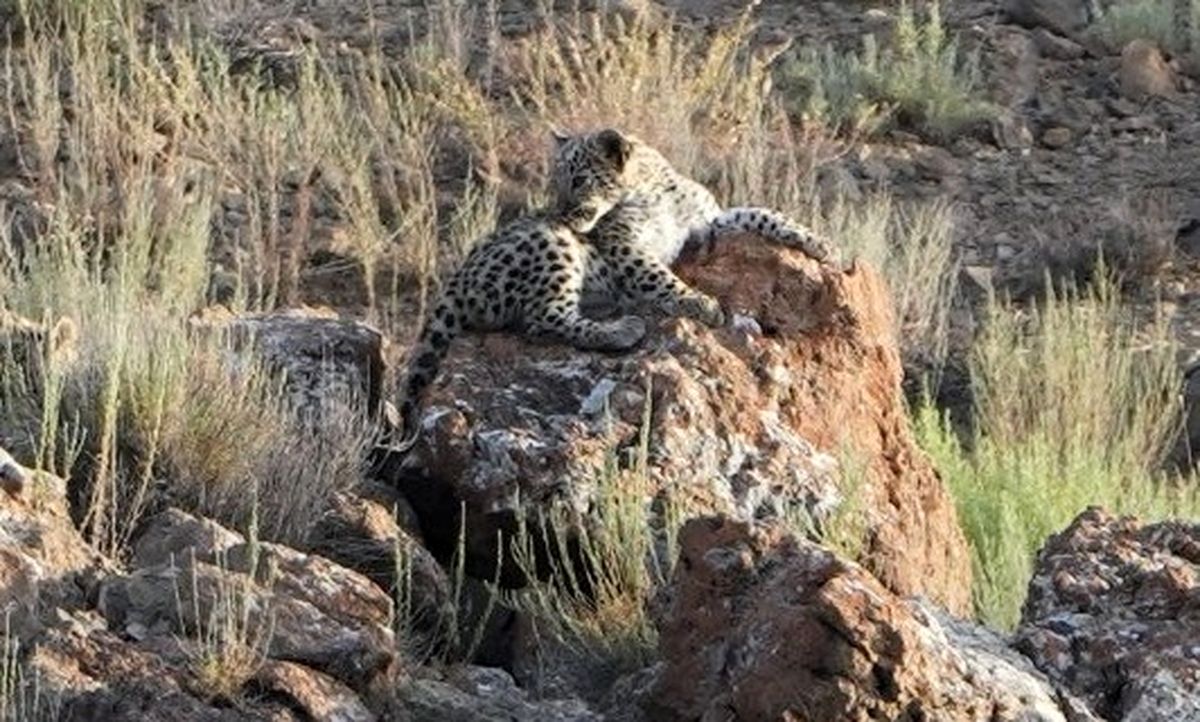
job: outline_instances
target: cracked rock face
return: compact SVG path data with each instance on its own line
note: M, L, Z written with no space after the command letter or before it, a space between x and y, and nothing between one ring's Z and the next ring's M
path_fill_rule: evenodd
M1105 719L1135 721L1200 719L1200 525L1174 521L1145 525L1132 518L1116 518L1094 507L1081 514L1067 529L1049 539L1040 554L1016 637L1016 646L1052 678L1090 702Z
M737 323L714 330L684 319L659 319L639 348L624 354L591 353L508 334L469 334L455 342L424 407L422 439L395 479L421 518L425 541L443 552L455 546L460 506L466 509L468 570L486 579L494 573L496 534L557 504L585 514L596 496L598 472L615 456L621 464L637 451L644 417L648 419L648 474L657 492L670 491L691 513L722 512L747 520L801 507L819 521L844 501L837 458L848 451L866 473L861 507L868 511L864 561L893 591L922 594L959 613L968 609L970 569L964 541L950 499L932 467L913 442L900 395L901 369L888 293L878 273L861 266L845 271L817 264L801 254L748 236L730 239L704 258L683 260L677 271L690 283L719 297Z
M741 522L720 516L691 520L680 533L681 556L669 594L672 599L660 625L661 667L646 705L648 719L671 721L723 719L756 720L1002 720L1051 721L1096 719L1080 702L1058 692L1027 660L1007 647L999 636L983 628L948 619L924 603L897 597L859 566L841 560L819 546L797 539L778 526Z

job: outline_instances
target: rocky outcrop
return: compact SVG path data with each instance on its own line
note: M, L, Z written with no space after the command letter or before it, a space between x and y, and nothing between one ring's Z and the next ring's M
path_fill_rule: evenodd
M238 620L250 638L262 637L265 657L309 665L357 688L363 688L390 669L396 650L390 626L391 602L384 592L364 578L329 561L273 544L242 544L210 562L192 555L105 580L99 591L98 608L110 627L133 639L144 640L163 635L214 633L212 625Z
M870 720L874 719L987 720L1095 720L1083 705L1057 693L1042 675L991 632L947 619L923 603L896 597L863 569L781 529L710 516L689 522L680 533L681 556L670 592L671 601L660 627L661 668L646 705L649 719L668 721L726 719Z
M1076 35L1092 21L1097 8L1096 0L1006 0L1004 7L1011 22L1031 28L1046 28L1061 35L1070 36Z
M618 355L586 353L558 344L538 344L510 334L468 335L455 343L425 408L422 439L396 478L422 520L423 533L431 548L447 553L454 548L460 502L467 509L467 546L476 576L491 577L497 530L511 530L517 517L534 518L553 503L585 513L595 496L599 471L615 456L621 464L638 445L643 416L648 413L648 475L661 492L671 488L691 510L726 512L744 519L801 507L820 521L845 500L835 458L845 453L866 471L861 506L868 511L864 561L893 591L925 594L953 611L967 610L970 569L954 510L938 476L912 440L900 394L901 369L888 294L878 273L864 266L842 272L751 236L725 242L708 257L682 262L678 270L688 281L720 298L734 317L729 327L713 330L685 319L663 319L636 351Z
M74 609L85 605L98 577L109 566L91 548L74 527L65 501L65 481L52 475L33 471L16 463L4 450L0 448L0 472L10 479L19 479L19 484L8 484L0 495L0 616L6 617L12 633L19 638L28 639L42 627L46 615L56 608Z
M1090 702L1105 719L1135 721L1200 719L1200 525L1175 521L1144 525L1133 518L1116 518L1094 507L1081 514L1066 530L1048 540L1039 557L1016 637L1016 645L1048 675Z
M233 315L215 306L191 320L193 328L201 332L227 334L238 348L251 342L267 366L282 375L294 407L299 411L315 419L324 418L323 405L335 402L360 404L372 416L379 411L384 373L384 340L379 331L364 323L340 319L335 313L306 308L259 315Z

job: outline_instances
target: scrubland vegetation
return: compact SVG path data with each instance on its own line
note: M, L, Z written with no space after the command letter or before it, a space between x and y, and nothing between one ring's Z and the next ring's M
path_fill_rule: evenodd
M943 356L957 269L954 205L944 201L905 203L883 193L858 201L819 189L817 170L862 138L892 125L942 139L990 117L973 56L962 51L935 14L919 15L902 5L891 41L866 40L860 49L800 48L776 65L748 51L749 20L704 37L639 20L563 17L524 39L502 44L484 13L447 1L433 9L434 32L393 56L371 41L360 50L309 50L240 67L200 25L153 29L141 0L17 2L18 31L5 53L3 119L22 184L9 186L0 248L0 309L51 322L65 315L78 327L79 347L67 357L48 347L34 379L17 371L17 359L0 356L0 416L22 420L2 440L81 485L74 512L91 541L119 559L144 514L169 502L245 530L253 518L263 538L301 545L335 493L354 484L375 431L347 399L339 422L315 426L296 416L278 380L235 348L231 339L198 332L188 319L214 301L235 311L266 310L316 300L323 273L353 277L363 290L354 312L405 342L440 276L502 212L501 158L523 163L530 205L542 200L548 130L614 125L643 137L725 200L777 207L828 234L843 248L883 269L894 297L904 344ZM1178 417L1177 374L1166 330L1133 327L1113 286L1056 293L1031 308L993 300L970 360L976 401L973 437L961 440L930 406L913 410L919 435L954 494L974 555L976 612L991 624L1013 625L1036 548L1088 504L1153 516L1198 514L1197 498L1158 470ZM543 621L544 634L608 655L638 659L654 644L645 604L671 568L670 543L679 511L648 509L636 462L631 470L605 469L599 510L580 542L593 572L581 580L569 566L512 599ZM259 645L231 591L225 637L207 640L206 654L235 649L237 661L197 658L219 692L244 678ZM554 548L568 519L549 519L536 534ZM312 238L335 260L313 266ZM1115 12L1110 32L1122 35L1133 21Z

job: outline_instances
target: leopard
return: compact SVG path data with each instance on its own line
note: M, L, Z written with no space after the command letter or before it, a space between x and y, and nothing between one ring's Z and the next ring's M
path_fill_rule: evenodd
M728 234L751 232L827 263L837 258L831 244L777 211L755 207L722 208L708 188L675 169L660 152L638 138L611 127L596 131L571 134L554 131L550 175L552 199L545 207L514 219L476 242L459 268L447 279L410 352L399 387L401 398L397 409L400 438L390 449L407 454L419 437L418 409L424 390L432 383L452 341L463 332L519 329L531 335L555 337L583 351L618 352L634 348L646 334L646 320L635 311L647 308L666 315L689 318L713 327L723 326L727 317L718 299L686 284L671 268L685 248L708 248ZM593 318L586 309L615 304L616 318Z

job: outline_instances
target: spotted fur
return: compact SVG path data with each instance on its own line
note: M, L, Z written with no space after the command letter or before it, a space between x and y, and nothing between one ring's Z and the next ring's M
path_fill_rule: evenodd
M462 332L514 328L555 336L581 349L616 351L632 348L645 335L645 322L631 311L649 306L663 313L694 318L710 325L722 325L725 317L717 299L692 288L675 275L670 267L688 242L710 243L727 233L751 231L824 260L831 255L828 248L805 229L775 212L757 208L721 209L712 194L700 184L674 170L658 152L634 138L611 129L589 134L556 137L552 177L555 202L548 208L521 218L481 239L459 269L447 281L410 354L400 389L402 399L399 409L404 435L398 450L410 449L418 434L418 409L423 392L433 380L451 341ZM582 311L594 302L615 303L623 314L613 320L593 320Z

